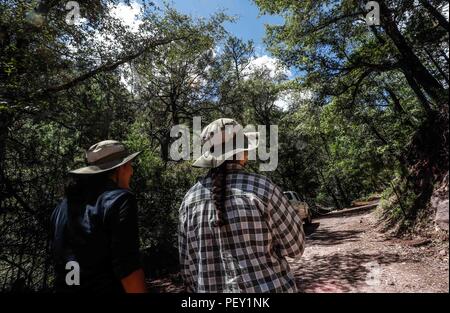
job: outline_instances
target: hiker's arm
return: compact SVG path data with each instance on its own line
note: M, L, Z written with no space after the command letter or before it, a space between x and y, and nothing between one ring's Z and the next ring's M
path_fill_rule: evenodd
M115 204L110 213L109 223L111 234L111 246L112 262L114 273L120 280L125 291L131 293L139 293L146 292L145 283L145 278L140 261L139 238L137 216L137 206L133 194L122 195L120 200Z
M145 275L143 270L139 269L121 280L122 285L126 293L146 293L147 291L145 283Z
M187 215L186 209L183 202L179 211L178 236L179 255L180 267L180 273L183 280L184 285L185 289L185 292L193 292L193 285L192 274L190 271L189 261L189 257L188 253L190 253L189 248L187 237Z
M293 258L298 258L304 253L305 238L302 221L298 213L291 204L279 187L275 186L272 196L269 202L269 212L270 212L274 227L274 233L277 239L281 255L282 256L287 256Z

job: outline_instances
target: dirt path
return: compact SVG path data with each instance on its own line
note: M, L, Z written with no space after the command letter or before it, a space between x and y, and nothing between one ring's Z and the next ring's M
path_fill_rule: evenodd
M376 229L376 218L371 205L337 212L314 220L312 226L304 228L307 235L307 246L304 254L298 261L290 260L291 267L295 274L300 293L312 293L383 292L391 293L404 292L449 292L449 248L448 241L444 242L420 239L408 240L387 237ZM169 278L151 281L149 285L151 292L182 292L181 283L178 274Z
M355 208L316 219L311 227L304 228L307 234L307 246L304 254L299 261L291 260L291 265L297 279L297 283L301 292L313 293L342 292L449 292L449 276L448 241L444 242L420 239L410 240L402 240L388 237L376 230L376 220L373 210L365 208Z

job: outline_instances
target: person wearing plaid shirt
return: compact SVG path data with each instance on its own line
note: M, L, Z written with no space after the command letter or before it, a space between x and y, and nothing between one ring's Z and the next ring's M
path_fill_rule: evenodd
M273 292L297 292L295 280L285 257L298 258L303 254L305 238L301 219L279 187L264 176L246 172L244 168L249 151L257 146L251 134L245 134L245 145L243 149L232 149L233 161L229 157L221 158L222 154L215 156L212 148L209 155L203 155L193 166L211 168L210 173L188 191L181 205L179 213L179 243L181 272L187 292L214 293L237 292L250 293ZM227 136L222 134L214 139L212 135L224 131L225 126L231 125L237 129L230 132L232 139L241 131L240 125L229 119L221 119L209 125L202 134L202 144L209 142L211 147L223 144ZM235 156L243 156L241 160Z

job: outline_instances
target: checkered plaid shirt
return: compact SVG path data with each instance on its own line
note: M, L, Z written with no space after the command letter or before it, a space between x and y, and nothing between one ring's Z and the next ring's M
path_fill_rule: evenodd
M244 172L241 166L236 164L228 164L229 172L226 181L227 194L225 204L225 213L226 226L216 227L217 213L212 197L212 181L210 176L205 177L188 191L180 208L179 239L180 258L182 274L187 290L191 292L241 292L245 293L276 292L296 292L297 290L293 274L290 270L286 257L297 258L303 254L305 237L300 217L279 188L264 176Z

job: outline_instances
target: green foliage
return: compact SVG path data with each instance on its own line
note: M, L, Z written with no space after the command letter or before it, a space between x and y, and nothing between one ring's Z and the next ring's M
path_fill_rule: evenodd
M382 193L380 209L383 213L382 217L385 222L386 228L396 226L400 232L405 230L412 225L412 220L410 217L412 213L412 208L417 195L412 190L411 186L408 186L407 180L401 177L395 177L390 184Z

